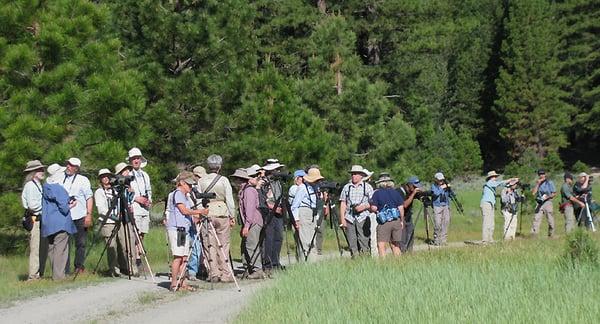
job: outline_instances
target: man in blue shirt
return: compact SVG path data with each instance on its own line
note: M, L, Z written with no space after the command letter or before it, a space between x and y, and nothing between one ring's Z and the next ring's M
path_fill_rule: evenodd
M552 199L557 195L553 181L547 179L547 176L544 169L539 169L537 173L539 177L535 185L532 190L532 192L535 197L537 205L536 206L534 218L531 231L533 235L539 234L539 230L543 215L546 215L548 223L548 236L552 238L555 226L553 215L553 210Z
M503 181L498 181L499 174L494 171L487 172L486 181L483 187L483 192L480 206L482 213L482 243L492 243L495 224L494 221L494 209L496 201L496 188L500 186L504 186L518 182L519 178L513 178Z
M444 245L447 241L447 236L450 219L450 195L447 184L444 176L440 171L434 175L435 182L431 187L434 211L434 245Z

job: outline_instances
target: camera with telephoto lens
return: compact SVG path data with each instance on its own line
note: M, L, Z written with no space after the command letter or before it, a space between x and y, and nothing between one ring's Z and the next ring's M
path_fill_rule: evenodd
M329 181L323 181L319 184L319 188L322 190L326 190L331 191L335 190L339 188L339 184L337 182Z
M110 182L112 186L129 186L131 182L135 179L134 176L131 175L127 176L119 175L115 175L110 178Z
M215 199L216 197L216 193L212 192L208 193L200 192L197 187L193 187L192 189L192 193L195 199L197 200L201 200L201 203L204 208L206 208L211 199Z
M588 178L588 184L592 184L594 179L594 178L591 174Z
M293 175L291 173L287 172L277 172L270 175L270 176L273 180L286 181L293 179Z
M524 183L520 181L516 182L518 183L515 183L516 187L517 187L523 190L529 190L531 189L531 185L528 183Z
M177 246L180 247L185 246L186 239L187 233L185 227L177 227Z

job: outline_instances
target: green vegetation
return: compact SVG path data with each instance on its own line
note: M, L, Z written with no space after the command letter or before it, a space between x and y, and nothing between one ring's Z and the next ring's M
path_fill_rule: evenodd
M471 247L418 253L409 257L384 259L375 261L369 258L354 260L343 259L307 265L302 265L292 268L269 289L261 291L248 308L242 312L236 322L274 322L284 318L288 321L308 323L323 323L342 322L346 323L407 321L421 323L474 322L550 322L557 323L580 322L594 322L600 315L600 303L594 299L595 287L593 283L600 280L598 269L587 266L568 268L560 266L564 243L560 240L523 240L510 243L486 247Z

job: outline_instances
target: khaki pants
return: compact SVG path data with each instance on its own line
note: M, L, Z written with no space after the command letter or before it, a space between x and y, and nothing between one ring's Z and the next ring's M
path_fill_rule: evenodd
M378 224L376 218L377 213L370 213L369 217L370 219L370 241L371 255L374 257L380 256L377 248L377 244L378 240L377 233Z
M263 227L260 225L254 224L250 226L247 237L242 239L244 248L243 252L247 268L249 269L249 273L251 273L257 268L256 270L262 270L262 253L261 249L259 245L260 237L261 232Z
M441 207L434 207L434 242L438 245L447 243L447 237L450 220L450 213L449 206L445 206Z
M539 230L541 223L543 214L545 214L548 222L548 236L553 236L554 228L555 230L555 225L553 215L553 208L552 201L547 201L538 208L536 213L535 213L532 226L531 233L535 235L539 234Z
M493 237L495 224L494 217L494 205L488 202L481 202L480 206L482 214L482 242L489 243L493 242Z
M313 237L315 234L317 223L317 216L313 217L313 210L309 208L305 207L301 207L298 209L299 223L300 227L299 232L300 239L302 243L303 252L307 254L310 248L309 260L315 259L313 256L317 253L314 250L314 248L310 250L311 242L314 247L314 242L312 242ZM302 260L300 261L304 261L302 251L298 251Z
M233 275L229 267L230 235L230 229L231 229L228 217L211 217L209 221L210 225L206 229L203 222L202 237L204 255L208 257L209 271L209 278L231 279ZM221 248L217 242L217 238L221 245Z
M518 223L517 218L517 213L514 214L510 211L506 210L502 210L502 213L504 217L503 238L505 240L511 240L515 239L517 224Z
M67 232L62 231L54 234L48 237L49 249L49 257L51 264L53 272L52 280L60 280L65 278L65 272L68 260L69 248L69 236Z
M574 207L572 205L568 205L564 207L565 225L565 229L566 233L568 233L572 231L576 226L576 220L574 211Z
M112 273L116 273L117 265L119 268L121 273L125 274L129 272L127 261L126 238L124 227L122 225L116 234L110 242L107 248L107 255L109 270ZM135 235L132 230L133 226L128 225L129 229L130 240L128 248L129 248L129 265L132 270L132 275L136 275L138 271L135 264L136 254ZM100 233L107 243L116 225L113 223L107 223L101 228Z
M29 260L28 279L34 279L39 278L43 276L44 272L45 265L48 254L48 239L41 237L40 228L40 221L35 221L32 229L30 233L30 242L29 246L30 250L29 256Z

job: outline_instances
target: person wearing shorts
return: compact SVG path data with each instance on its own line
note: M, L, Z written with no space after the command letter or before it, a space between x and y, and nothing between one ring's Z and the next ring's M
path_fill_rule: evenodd
M394 182L388 173L381 173L378 180L376 181L377 187L372 196L370 201L371 211L378 214L377 221L378 221L377 230L377 245L379 256L384 257L386 253L387 244L390 244L392 251L395 256L401 255L400 243L402 238L402 233L404 226L404 214L403 199L399 192L394 187ZM398 217L394 219L389 219L382 221L379 214L387 209L398 209Z
M173 257L171 268L172 281L171 282L171 291L177 290L177 286L180 273L185 269L187 259L190 249L190 238L188 234L192 221L198 222L200 216L208 214L208 209L192 209L191 203L187 197L196 181L193 174L187 171L182 171L176 179L176 183L177 187L168 203L171 211L171 214L167 222L167 231L169 240L169 244ZM180 288L186 290L193 290L182 281Z

